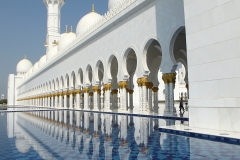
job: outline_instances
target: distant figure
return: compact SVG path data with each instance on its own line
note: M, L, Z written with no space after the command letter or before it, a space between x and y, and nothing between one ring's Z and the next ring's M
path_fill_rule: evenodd
M184 113L183 100L181 97L180 102L179 108L180 110L179 109L180 113L182 109Z

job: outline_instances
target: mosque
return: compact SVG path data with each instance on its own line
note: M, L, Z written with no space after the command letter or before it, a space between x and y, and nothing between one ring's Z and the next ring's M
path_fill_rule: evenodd
M240 4L237 0L220 1L216 0L209 1L203 0L108 0L108 11L103 15L99 15L94 9L79 20L75 33L72 27L64 33L60 33L60 13L61 9L67 1L63 0L44 0L48 13L47 21L46 52L34 65L25 57L17 64L16 75L10 73L8 81L8 105L18 105L42 107L88 110L93 109L116 110L123 112L129 109L134 109L140 112L145 112L159 107L159 102L164 101L165 105L164 114L173 117L176 113L175 101L183 98L189 102L189 126L227 131L240 132L240 127L237 123L237 119L240 112L240 88L238 84L240 78L239 67L240 54L237 52L239 48L240 32L239 8Z

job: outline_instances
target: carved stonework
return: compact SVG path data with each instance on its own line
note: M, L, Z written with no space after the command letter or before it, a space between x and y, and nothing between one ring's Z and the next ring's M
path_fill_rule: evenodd
M175 85L176 75L175 73L165 73L167 74L163 74L162 78L165 84L174 83Z
M159 88L157 87L153 87L152 90L154 92L158 92Z
M95 92L97 92L99 88L98 86L92 86L92 90Z
M134 90L129 89L129 91L128 89L129 94L133 94Z
M111 90L111 84L104 84L104 91Z
M126 81L120 81L118 84L118 85L120 89L127 88L128 84L128 82Z
M118 90L117 89L113 89L112 92L112 94L118 94Z
M90 89L89 88L85 88L83 89L84 93L89 93Z

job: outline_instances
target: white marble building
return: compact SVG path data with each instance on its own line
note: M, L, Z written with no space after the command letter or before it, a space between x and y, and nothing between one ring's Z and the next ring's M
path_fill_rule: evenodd
M239 87L237 83L239 79L239 72L240 67L238 61L240 57L238 51L239 43L239 19L240 13L238 9L240 5L239 0L214 0L210 1L202 0L109 0L108 11L102 16L92 9L92 11L80 19L75 32L72 31L60 34L60 12L65 0L44 0L48 10L48 19L46 45L46 53L33 65L29 65L22 75L22 70L17 70L18 74L9 76L8 100L10 105L24 105L48 107L78 109L117 109L123 112L128 108L137 108L140 112L151 110L158 107L159 101L165 101L165 115L175 115L174 100L179 100L179 93L186 93L189 86L189 116L190 126L221 130L240 132L240 127L236 122L240 112ZM177 69L178 63L182 64L183 68Z

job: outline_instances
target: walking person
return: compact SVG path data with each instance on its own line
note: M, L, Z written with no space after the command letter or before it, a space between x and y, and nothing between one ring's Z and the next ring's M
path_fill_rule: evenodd
M180 113L182 109L184 113L183 100L181 97L180 102L179 108L180 110L179 109Z

